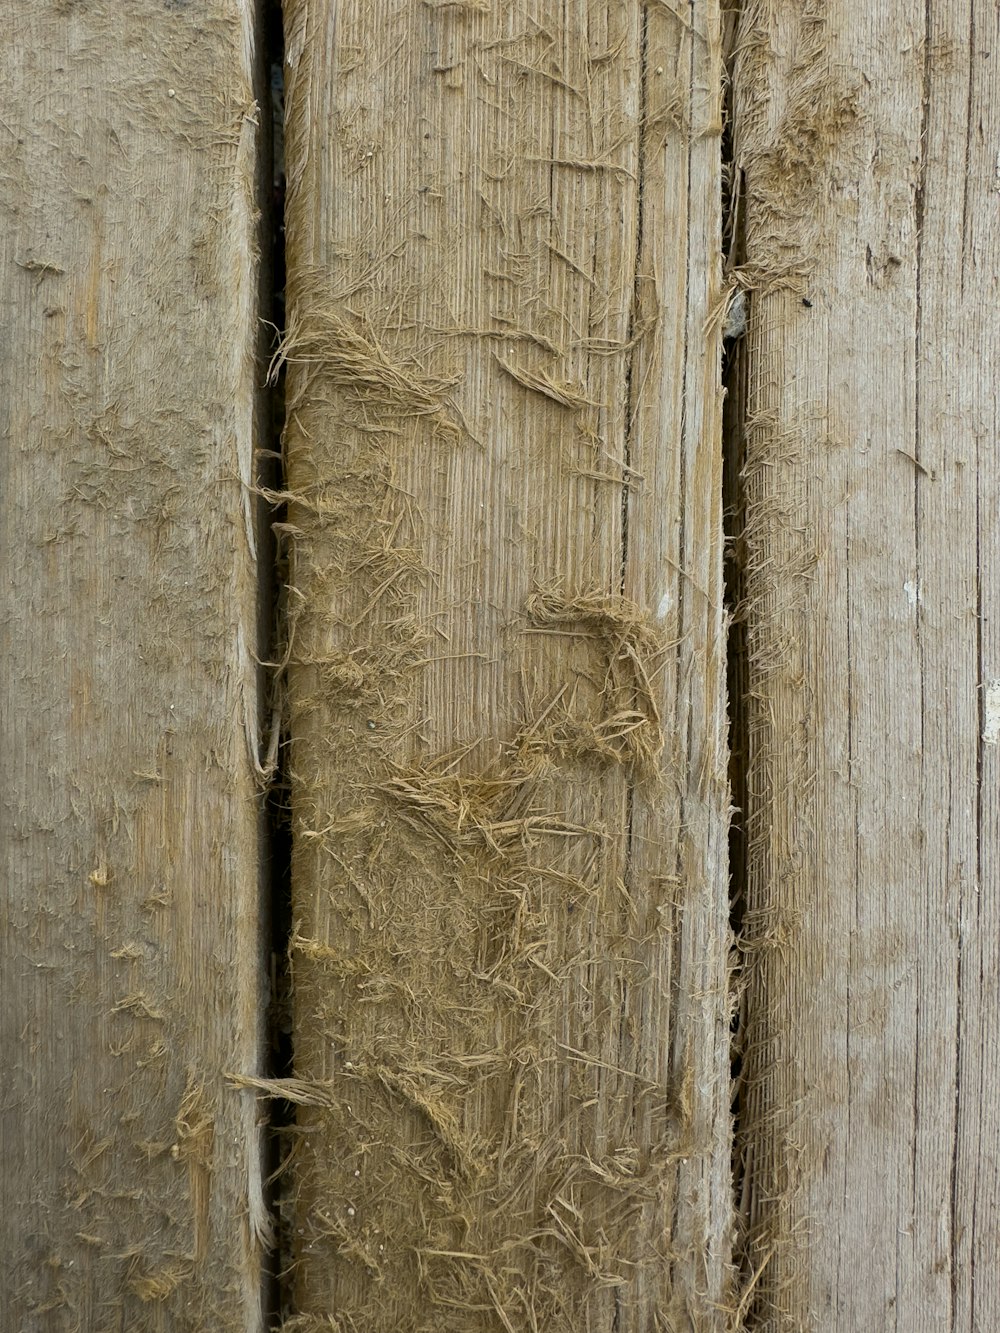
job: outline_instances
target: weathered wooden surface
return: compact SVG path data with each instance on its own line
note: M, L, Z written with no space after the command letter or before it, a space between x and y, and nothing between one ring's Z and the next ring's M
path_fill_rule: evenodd
M747 485L752 712L749 933L754 936L746 1161L756 1260L774 1254L761 1286L755 1328L801 1330L978 1330L1000 1323L1000 1272L994 1252L998 1213L996 1088L998 691L996 381L997 153L1000 143L995 6L899 0L886 6L770 0L745 7L736 70L738 162L746 172L748 260L760 285L750 329Z
M253 255L256 133L250 73L252 17L246 5L37 2L7 7L0 65L0 214L2 431L0 711L6 764L0 806L4 909L1 927L3 1091L0 1101L0 1327L6 1330L188 1330L199 1333L260 1329L260 1163L252 1095L225 1087L224 1073L256 1071L262 1002L258 954L257 797L245 722L254 727L255 582L248 526L256 297Z
M719 48L717 8L587 2L378 5L298 0L286 5L289 324L287 460L294 541L291 654L296 1081L279 1089L300 1103L289 1198L296 1329L326 1328L328 1315L357 1330L704 1330L724 1327L729 1236L726 791L721 590L719 370Z

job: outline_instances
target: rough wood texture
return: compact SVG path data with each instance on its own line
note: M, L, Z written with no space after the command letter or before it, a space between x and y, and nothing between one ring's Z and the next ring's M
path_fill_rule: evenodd
M261 1087L299 1102L289 1201L296 1330L340 1327L361 1330L710 1330L724 1327L730 1229L726 835L719 425L719 20L716 6L590 2L369 4L358 0L294 0L286 5L289 324L287 460L294 544L291 649L296 1080Z
M736 70L738 163L746 173L747 258L758 289L750 328L747 487L753 736L750 812L750 932L753 940L746 1165L753 1264L774 1252L760 1287L754 1327L778 1330L980 1330L1000 1324L1000 1273L994 1251L998 1213L996 1085L998 693L996 380L997 152L1000 142L995 5L897 0L887 6L754 0L743 13Z
M0 927L3 1169L0 1203L0 1327L6 1330L188 1330L199 1333L260 1329L259 1231L265 1226L253 1095L226 1087L224 1073L257 1071L260 997L257 799L248 735L254 732L256 615L249 523L256 308L254 167L257 135L251 75L253 16L244 4L163 5L37 0L7 7L0 67L0 211L2 430L0 710L5 759L0 836L5 907Z

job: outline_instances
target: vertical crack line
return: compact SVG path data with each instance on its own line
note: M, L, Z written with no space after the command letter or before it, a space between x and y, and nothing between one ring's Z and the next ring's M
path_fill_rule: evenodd
M633 478L633 431L639 408L639 391L634 375L637 350L637 334L641 321L642 284L641 273L644 240L645 172L647 145L646 136L648 89L648 15L644 7L641 12L638 124L636 173L636 230L633 257L633 286L626 337L628 349L624 388L623 472L621 494L621 550L619 576L619 593L624 598L628 592L629 516ZM625 828L622 878L629 893L633 891L634 871L636 794L634 779L630 777L625 786ZM618 1025L619 1051L628 1027L628 985L623 977L621 985ZM620 1291L615 1289L612 1333L617 1333L621 1326L623 1311Z
M621 494L621 558L619 591L622 596L626 595L629 546L629 509L634 474L632 470L634 422L639 408L638 395L634 381L637 331L640 327L642 292L641 270L644 239L646 140L648 57L648 13L643 7L641 19L640 60L640 77L638 119L636 207L636 229L633 268L633 291L626 338L628 358L625 374L624 395L626 416L623 440L623 458L624 464Z
M268 673L267 705L272 727L269 748L269 783L264 797L263 928L269 985L263 1075L275 1080L291 1076L293 1065L292 1007L289 949L292 926L291 891L291 828L284 670L287 652L287 552L284 538L286 485L282 443L285 421L285 376L276 355L285 333L284 158L284 61L283 16L280 0L261 0L259 10L261 79L263 86L263 147L261 223L262 279L261 314L267 342L266 361L272 368L267 376L261 415L261 446L258 452L258 481L264 512L261 525L265 530L258 566L265 625L261 636ZM270 1099L265 1134L266 1201L273 1220L273 1240L263 1264L263 1304L266 1328L278 1327L289 1315L288 1282L289 1230L287 1178L283 1170L295 1121L295 1107L279 1099Z
M746 293L736 294L742 306L727 319L724 329L721 374L724 392L722 422L722 499L724 554L724 600L727 626L726 674L731 815L728 842L729 866L729 919L733 942L731 1045L731 1111L733 1204L736 1223L733 1260L738 1280L740 1328L755 1327L754 1288L759 1275L750 1246L752 1223L752 1145L747 1132L749 1119L744 1078L744 1046L747 1029L746 948L748 921L748 839L747 822L750 746L749 703L749 655L746 613L746 501L744 481L748 387ZM737 165L733 80L741 7L738 3L724 12L724 64L723 133L720 139L724 267L728 278L746 262L744 179Z

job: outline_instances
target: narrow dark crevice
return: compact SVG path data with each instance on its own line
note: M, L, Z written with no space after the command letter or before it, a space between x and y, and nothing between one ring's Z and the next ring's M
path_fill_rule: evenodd
M634 285L626 337L629 350L625 372L624 393L625 413L623 448L623 478L621 496L621 551L619 591L624 598L628 585L629 527L631 492L634 483L632 438L635 415L637 409L633 379L636 355L636 340L641 318L642 287L641 268L643 256L643 231L645 200L645 184L647 96L648 61L648 15L643 9L640 52L639 122L640 130L637 170L637 207L635 244L633 265Z
M285 421L283 369L279 366L268 378L262 424L265 445L260 451L259 478L267 510L260 562L263 599L270 609L266 641L269 664L268 715L279 729L276 749L271 742L274 767L265 798L265 949L268 962L269 990L264 1076L273 1079L289 1078L294 1070L289 945L292 926L291 883L291 822L287 765L288 741L282 664L287 640L286 610L287 556L282 534L286 505L266 498L285 494L282 440ZM283 18L280 0L262 0L262 60L266 100L263 110L270 113L263 137L267 156L262 193L262 265L263 271L262 318L268 334L267 359L271 362L284 334L285 313L283 61ZM265 1149L266 1195L275 1233L264 1264L264 1326L276 1329L289 1317L287 1179L281 1168L288 1155L290 1134L295 1122L295 1107L277 1098L269 1101Z
M724 592L729 621L726 668L729 728L729 776L732 810L728 841L730 898L729 913L734 962L731 984L734 998L730 1049L734 1208L736 1218L735 1259L742 1289L751 1276L744 1270L750 1221L747 1170L747 1121L744 1078L744 1043L747 1025L745 976L747 921L748 841L746 819L748 797L749 735L747 711L749 680L744 575L744 501L742 480L746 371L745 343L737 341L726 346L723 361L723 379L726 395L723 408Z
M744 970L748 901L748 834L747 827L749 740L748 695L750 690L745 575L746 567L744 470L747 399L747 329L750 295L735 285L724 331L722 374L724 393L722 429L723 479L724 595L728 624L726 669L729 725L729 779L733 811L729 831L730 924L734 949L734 1005L731 1026L731 1100L733 1193L736 1227L733 1250L739 1292L747 1291L752 1279L748 1240L750 1227L747 1164L747 1122L744 1075L744 1043L746 1031L746 994ZM722 155L723 251L726 277L732 282L746 262L744 181L738 165L735 138L733 83L734 56L737 47L740 7L738 2L724 13L726 69ZM744 1330L753 1327L753 1312L744 1309Z

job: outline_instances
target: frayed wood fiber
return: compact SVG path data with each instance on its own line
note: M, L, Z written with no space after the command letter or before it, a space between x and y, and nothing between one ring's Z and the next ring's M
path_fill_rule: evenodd
M686 25L667 7L597 3L348 5L296 0L286 5L289 317L286 448L291 566L289 663L293 832L295 1078L245 1086L295 1103L285 1200L293 1330L507 1330L724 1330L731 1308L727 824L719 450L719 211L720 16L709 3Z
M258 121L253 50L255 17L247 3L152 4L131 0L44 0L6 7L0 68L3 444L0 696L5 758L0 824L3 1096L0 1100L0 1326L4 1331L250 1333L261 1330L261 1253L268 1234L255 1095L225 1086L225 1071L259 1072L263 969L259 950L258 687L253 455L258 395Z

